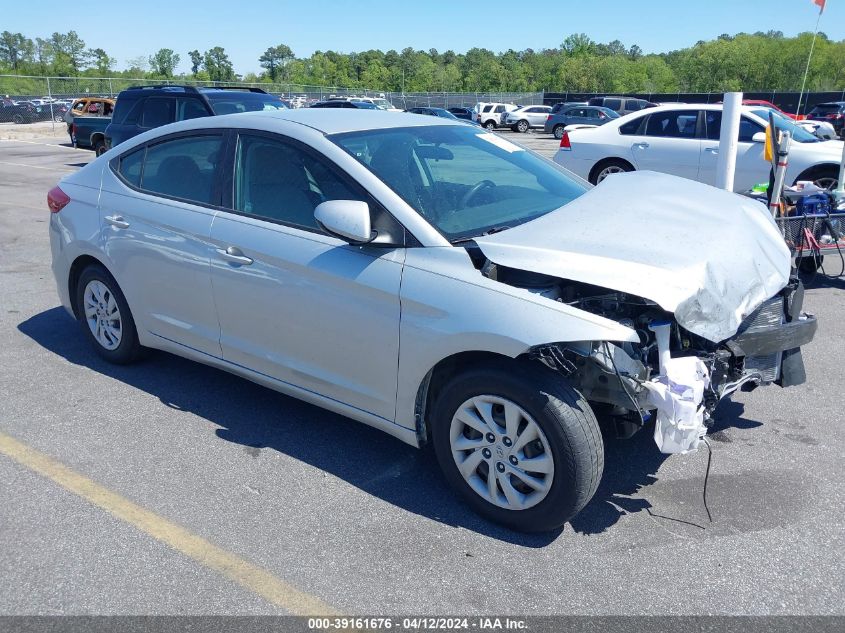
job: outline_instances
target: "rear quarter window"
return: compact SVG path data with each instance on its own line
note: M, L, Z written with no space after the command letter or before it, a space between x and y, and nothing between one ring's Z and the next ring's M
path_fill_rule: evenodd
M619 99L605 99L603 106L613 110L617 110L621 109L622 101Z
M139 149L120 157L117 167L117 171L121 178L129 184L135 187L140 187L143 162L145 150L145 146Z
M642 133L641 128L644 121L646 117L639 117L634 119L623 124L619 129L619 133L623 135L634 135Z

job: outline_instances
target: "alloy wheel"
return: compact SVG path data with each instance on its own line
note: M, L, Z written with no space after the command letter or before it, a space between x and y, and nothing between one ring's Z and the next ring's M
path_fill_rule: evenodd
M596 180L597 184L601 182L610 175L618 173L625 173L626 170L622 167L617 165L610 165L601 170L598 174Z
M498 396L480 395L465 401L456 411L451 421L450 432L451 453L459 472L473 491L490 503L509 510L523 510L537 505L549 494L554 477L554 461L549 443L544 433L532 416L514 402Z
M99 280L92 280L86 286L83 294L85 318L89 328L98 344L108 351L116 349L120 344L122 337L122 324L120 311L115 297L109 288Z

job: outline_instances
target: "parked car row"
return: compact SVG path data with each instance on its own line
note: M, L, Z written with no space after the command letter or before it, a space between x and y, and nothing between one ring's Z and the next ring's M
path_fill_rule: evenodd
M560 146L554 161L596 185L616 173L645 170L671 174L708 184L715 184L723 106L719 104L689 104L660 106L609 121L599 127L565 131ZM843 141L822 140L807 131L785 116L775 114L775 123L779 128L788 130L792 136L786 180L789 184L801 180L811 181L826 189L834 188L838 179L838 169L843 147ZM763 156L766 129L770 110L759 106L743 106L739 131L734 186L736 192L747 191L757 184L768 181L770 166Z
M0 123L13 123L20 124L54 120L58 122L63 121L68 109L67 104L56 102L44 104L28 101L17 101L3 98L0 102Z

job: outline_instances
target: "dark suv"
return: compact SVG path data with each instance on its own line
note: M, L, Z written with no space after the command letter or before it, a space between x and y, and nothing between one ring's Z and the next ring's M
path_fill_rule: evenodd
M111 148L147 130L177 121L209 116L252 111L285 109L286 107L279 98L257 88L230 87L198 88L190 86L137 86L122 91L118 96L111 122L105 130L106 147Z
M608 96L604 97L596 97L589 99L588 106L595 106L604 107L615 111L623 116L632 112L655 106L657 104L638 98L614 96Z
M832 125L836 133L843 138L843 127L845 127L845 102L829 102L816 105L809 113L806 118L810 120L826 121Z

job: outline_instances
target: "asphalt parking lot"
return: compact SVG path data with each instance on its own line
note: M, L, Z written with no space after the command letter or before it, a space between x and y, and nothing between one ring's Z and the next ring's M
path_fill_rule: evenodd
M768 388L740 394L719 409L708 490L709 522L702 498L708 451L669 457L659 454L647 430L625 442L606 437L606 471L597 495L582 513L559 533L525 536L488 524L467 510L445 486L430 452L418 451L374 430L219 371L159 352L128 368L109 366L96 356L58 302L50 267L45 194L60 178L92 160L92 153L63 146L60 138L0 141L0 480L0 614L265 614L327 609L354 614L845 614L845 529L843 359L845 339L845 280L817 282L808 289L805 306L820 318L817 339L804 350L808 383L791 389ZM558 144L549 135L529 134L517 139L551 156Z

